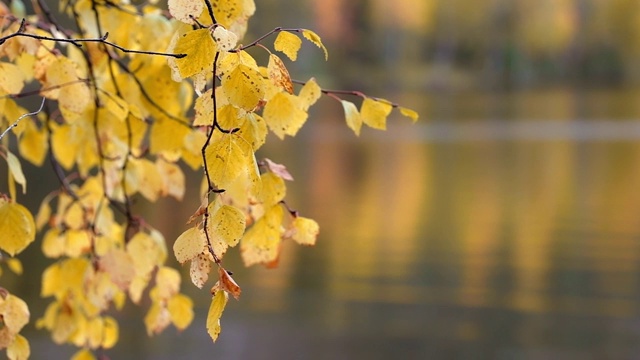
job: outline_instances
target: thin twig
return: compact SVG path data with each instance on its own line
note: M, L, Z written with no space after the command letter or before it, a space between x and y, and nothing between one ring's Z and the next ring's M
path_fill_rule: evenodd
M0 135L0 141L11 129L15 128L22 119L28 116L32 116L36 115L42 111L45 101L46 97L45 99L43 96L41 104L38 110L37 111L25 114L22 115L1 134Z

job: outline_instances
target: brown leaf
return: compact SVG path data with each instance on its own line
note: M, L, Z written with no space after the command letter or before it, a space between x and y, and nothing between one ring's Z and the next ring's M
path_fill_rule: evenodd
M229 273L222 267L218 267L219 279L219 283L220 283L219 287L227 292L233 296L237 301L239 297L242 290L237 283L233 279Z
M271 54L269 58L268 67L267 66L269 78L278 86L282 88L290 94L293 94L293 84L288 71L285 66L281 59L275 54Z
M285 180L292 181L294 180L292 176L284 165L276 163L265 157L264 161L268 169L272 172L280 177Z

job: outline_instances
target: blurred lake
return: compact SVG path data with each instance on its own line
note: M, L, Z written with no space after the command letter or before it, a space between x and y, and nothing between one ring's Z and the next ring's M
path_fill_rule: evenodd
M128 305L119 317L121 334L117 348L105 352L113 359L582 359L640 359L640 97L640 88L623 80L635 55L596 46L580 52L570 44L580 43L592 8L617 3L614 13L631 20L636 1L544 1L562 32L552 43L553 49L541 58L524 45L515 49L510 42L482 42L489 51L485 57L462 46L481 36L508 35L493 17L485 21L491 31L477 32L476 1L398 1L404 5L390 10L382 1L264 1L257 9L265 15L252 21L249 39L276 26L319 28L330 52L329 63L323 64L317 48L306 44L291 74L299 80L316 73L323 87L360 90L395 101L420 112L421 120L414 125L393 111L387 132L366 131L357 139L345 125L340 103L326 97L318 104L298 137L281 141L273 137L258 155L286 165L296 180L288 185L288 204L322 225L317 247L305 248L286 242L278 269L244 268L236 251L224 258L244 292L239 301L230 300L222 319L222 335L213 345L204 326L210 298L207 290L198 291L184 275L182 288L195 300L197 316L192 325L181 334L172 329L148 339L142 321L146 309ZM68 357L73 348L53 346L46 333L32 328L47 301L39 299L39 276L46 263L36 242L21 257L27 270L21 278L2 276L6 285L31 302L33 320L27 330L34 359ZM152 212L147 221L162 230L170 244L186 228L185 221L198 206L198 173L184 202L160 201L158 205L138 204L139 213ZM533 1L480 1L492 5L495 19L510 18L510 4L531 4ZM436 6L433 24L415 23L437 3L465 5L459 13L453 5ZM39 199L57 184L31 186L29 191ZM579 25L566 29L567 14L575 14ZM408 30L392 25L405 15ZM543 31L522 39L540 39L548 34ZM418 6L415 15L407 4Z

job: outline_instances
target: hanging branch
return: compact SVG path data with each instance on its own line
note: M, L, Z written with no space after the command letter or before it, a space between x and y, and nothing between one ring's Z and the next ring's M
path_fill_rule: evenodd
M26 117L36 115L42 111L45 102L45 98L43 96L41 104L38 110L34 112L24 114L19 117L19 118L0 134L0 140L12 129L16 127L21 120Z
M147 51L127 49L119 45L113 43L106 40L109 34L108 32L99 38L77 39L56 38L27 33L25 32L26 28L26 20L22 19L19 29L14 33L0 38L0 46L9 39L20 36L41 40L66 43L70 43L79 48L81 48L83 42L92 42L101 43L113 47L126 53L131 53L162 56L178 58L182 58L186 57L186 54L177 54Z

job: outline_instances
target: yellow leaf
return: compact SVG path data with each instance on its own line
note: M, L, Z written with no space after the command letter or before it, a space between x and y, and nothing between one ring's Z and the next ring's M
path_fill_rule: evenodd
M200 0L168 0L168 9L171 15L175 18L182 22L189 24L194 24L192 17L196 19L200 16L204 8L204 1Z
M91 250L91 238L86 230L79 230L71 229L58 236L65 238L64 250L64 254L70 257L77 257Z
M11 294L8 294L0 305L0 314L2 317L4 324L13 334L17 334L29 321L30 313L27 304L21 299Z
M265 143L268 132L267 125L263 118L253 112L249 112L243 117L244 121L240 129L236 134L244 139L246 142L250 144L254 151L256 151Z
M241 175L256 166L251 145L245 141L236 134L228 134L209 145L205 151L208 170L213 185L221 189L225 189Z
M86 333L87 341L89 347L94 349L99 347L103 337L104 327L104 323L102 317L97 317L88 321Z
M157 302L153 302L149 310L145 316L144 321L148 336L162 332L171 322L170 314L166 307L162 306Z
M24 85L24 76L22 72L18 66L10 63L0 62L0 88L4 90L9 94L15 94L20 93Z
M69 205L61 209L64 211L63 219L64 223L68 228L76 230L84 228L86 223L83 208L81 203L77 202L74 202Z
M0 249L6 251L9 255L13 256L26 248L35 238L35 222L30 212L22 205L0 198L0 235Z
M177 293L178 293L180 285L180 275L178 271L168 267L164 266L159 268L156 274L156 287L158 290L157 295L159 299L166 300Z
M161 118L154 122L151 128L150 141L150 149L151 153L156 154L166 151L180 151L183 147L187 136L191 131L188 127L183 124L178 123L177 121L165 118Z
M402 115L403 115L410 118L414 123L418 120L419 116L417 112L413 110L403 107L399 107L399 109Z
M387 102L378 100L374 100L370 98L365 98L361 105L360 113L363 123L375 129L386 130L386 125L387 117L392 109L392 105Z
M14 154L7 150L7 159L8 167L16 183L21 184L24 195L26 192L26 179L22 170L21 164L18 159Z
M11 258L7 260L7 264L10 270L14 273L18 275L21 275L23 271L23 267L22 264L19 259L15 258Z
M54 295L59 296L66 293L69 289L82 289L87 271L92 269L87 259L83 258L70 258L52 265L45 269L42 276L42 281L41 296L46 297Z
M179 166L170 162L159 158L156 161L156 167L162 183L162 187L160 193L163 196L171 196L178 200L182 200L186 189L185 186L185 176Z
M211 269L212 262L207 255L201 253L196 257L192 259L190 266L190 276L193 284L199 288L202 288L208 279L209 274Z
M91 103L92 95L86 83L79 81L74 62L64 57L59 57L46 69L46 87L55 86L63 86L57 90L46 92L45 96L58 100L61 112L67 121L76 121L85 110Z
M215 254L221 259L228 247L232 247L236 246L242 237L245 229L246 221L245 215L238 208L228 205L223 205L216 210L209 220L208 225L210 236L213 236L212 243Z
M242 36L243 31L246 26L247 19L255 12L255 5L253 0L213 0L211 1L213 8L215 17L218 22L226 28L232 30Z
M197 98L194 105L195 115L193 126L211 126L213 123L213 99L211 98L213 89L209 89Z
M319 227L316 221L312 219L302 217L298 216L293 221L290 227L289 235L293 240L302 245L314 245L317 237L319 233Z
M221 76L230 73L240 65L244 65L249 67L257 71L259 70L256 60L249 54L245 50L232 53L220 53L217 70L217 75ZM224 100L225 97L223 92L219 93L221 90L220 86L216 90L216 95L219 100ZM220 106L225 105L224 101L218 104Z
M286 135L294 136L306 121L308 116L307 112L301 109L298 98L290 94L284 93L277 93L266 105L263 112L263 116L270 130L281 139Z
M150 279L150 274L142 276L138 275L135 276L130 284L128 291L129 293L129 297L134 304L139 304L142 297L143 292L147 287L149 283Z
M356 106L351 102L345 100L341 100L342 105L345 113L346 122L349 128L353 130L356 135L359 136L361 130L362 122L362 118Z
M7 351L7 356L9 360L27 360L30 355L30 347L28 342L26 338L19 334L17 334L13 342L8 346Z
M301 88L299 95L301 106L303 110L307 111L309 107L313 105L320 97L322 93L322 90L313 77Z
M240 64L229 73L223 76L221 82L221 86L228 99L229 103L245 110L252 111L264 97L264 80L261 74L253 68L243 64Z
M24 124L24 128L18 144L19 154L26 160L37 166L41 166L45 160L48 148L48 143L47 139L48 137L46 129L43 127L39 131L32 120L25 119Z
M274 54L270 54L267 68L269 77L273 82L277 86L283 89L287 92L291 94L293 93L293 84L288 71L282 61L278 56Z
M191 260L203 251L206 243L206 238L204 232L196 227L194 227L186 230L178 237L174 243L173 248L176 258L182 265L187 261Z
M194 315L193 308L193 304L192 300L188 297L182 294L177 294L169 300L167 304L167 308L170 314L171 321L178 330L183 330L192 322Z
M297 54L301 46L302 42L300 38L296 35L286 31L281 31L276 38L274 45L275 50L282 52L294 62L297 58Z
M324 45L323 45L320 37L314 32L310 30L306 29L305 28L302 32L302 33L305 38L310 41L318 47L323 50L325 56L325 60L328 60L328 52Z
M234 33L226 29L222 26L217 26L213 31L212 35L217 44L220 51L228 51L233 49L236 45L238 40L238 36Z
M212 299L208 313L206 324L207 330L209 334L214 342L216 341L221 331L220 319L228 300L228 295L226 291L217 290Z
M64 236L60 234L60 230L53 228L48 231L45 234L42 241L42 250L45 256L51 258L56 258L61 256L65 254L66 248L66 242Z
M126 246L126 250L132 259L136 275L144 276L150 274L153 269L164 262L164 255L163 251L155 240L149 235L143 232L138 232L130 239Z
M200 29L189 31L178 38L172 53L179 54L188 54L183 58L175 60L179 73L182 78L187 78L212 68L214 58L216 51L216 45L208 29Z
M119 121L124 121L129 114L129 106L127 102L123 99L117 95L107 92L103 92L104 96L100 98L106 109L113 117Z
M82 349L77 352L71 357L71 360L96 360L96 359L92 352L88 349Z
M262 188L261 195L261 199L263 203L265 208L269 208L283 200L286 195L286 186L283 178L272 172L267 172L261 175Z
M119 327L117 321L111 317L107 316L103 318L103 335L102 340L100 346L105 349L111 348L117 343L119 336Z
M116 247L100 258L99 263L99 268L109 274L112 282L118 286L122 290L126 290L133 279L135 275L135 269L133 261L130 255L125 251Z
M241 252L244 263L247 266L259 263L268 263L277 259L281 240L281 226L283 218L283 211L281 205L274 205L246 232L241 242Z
M138 192L151 202L155 202L162 193L164 184L156 164L147 159L141 158L143 159L130 158L127 166L126 173L127 193L131 195Z

